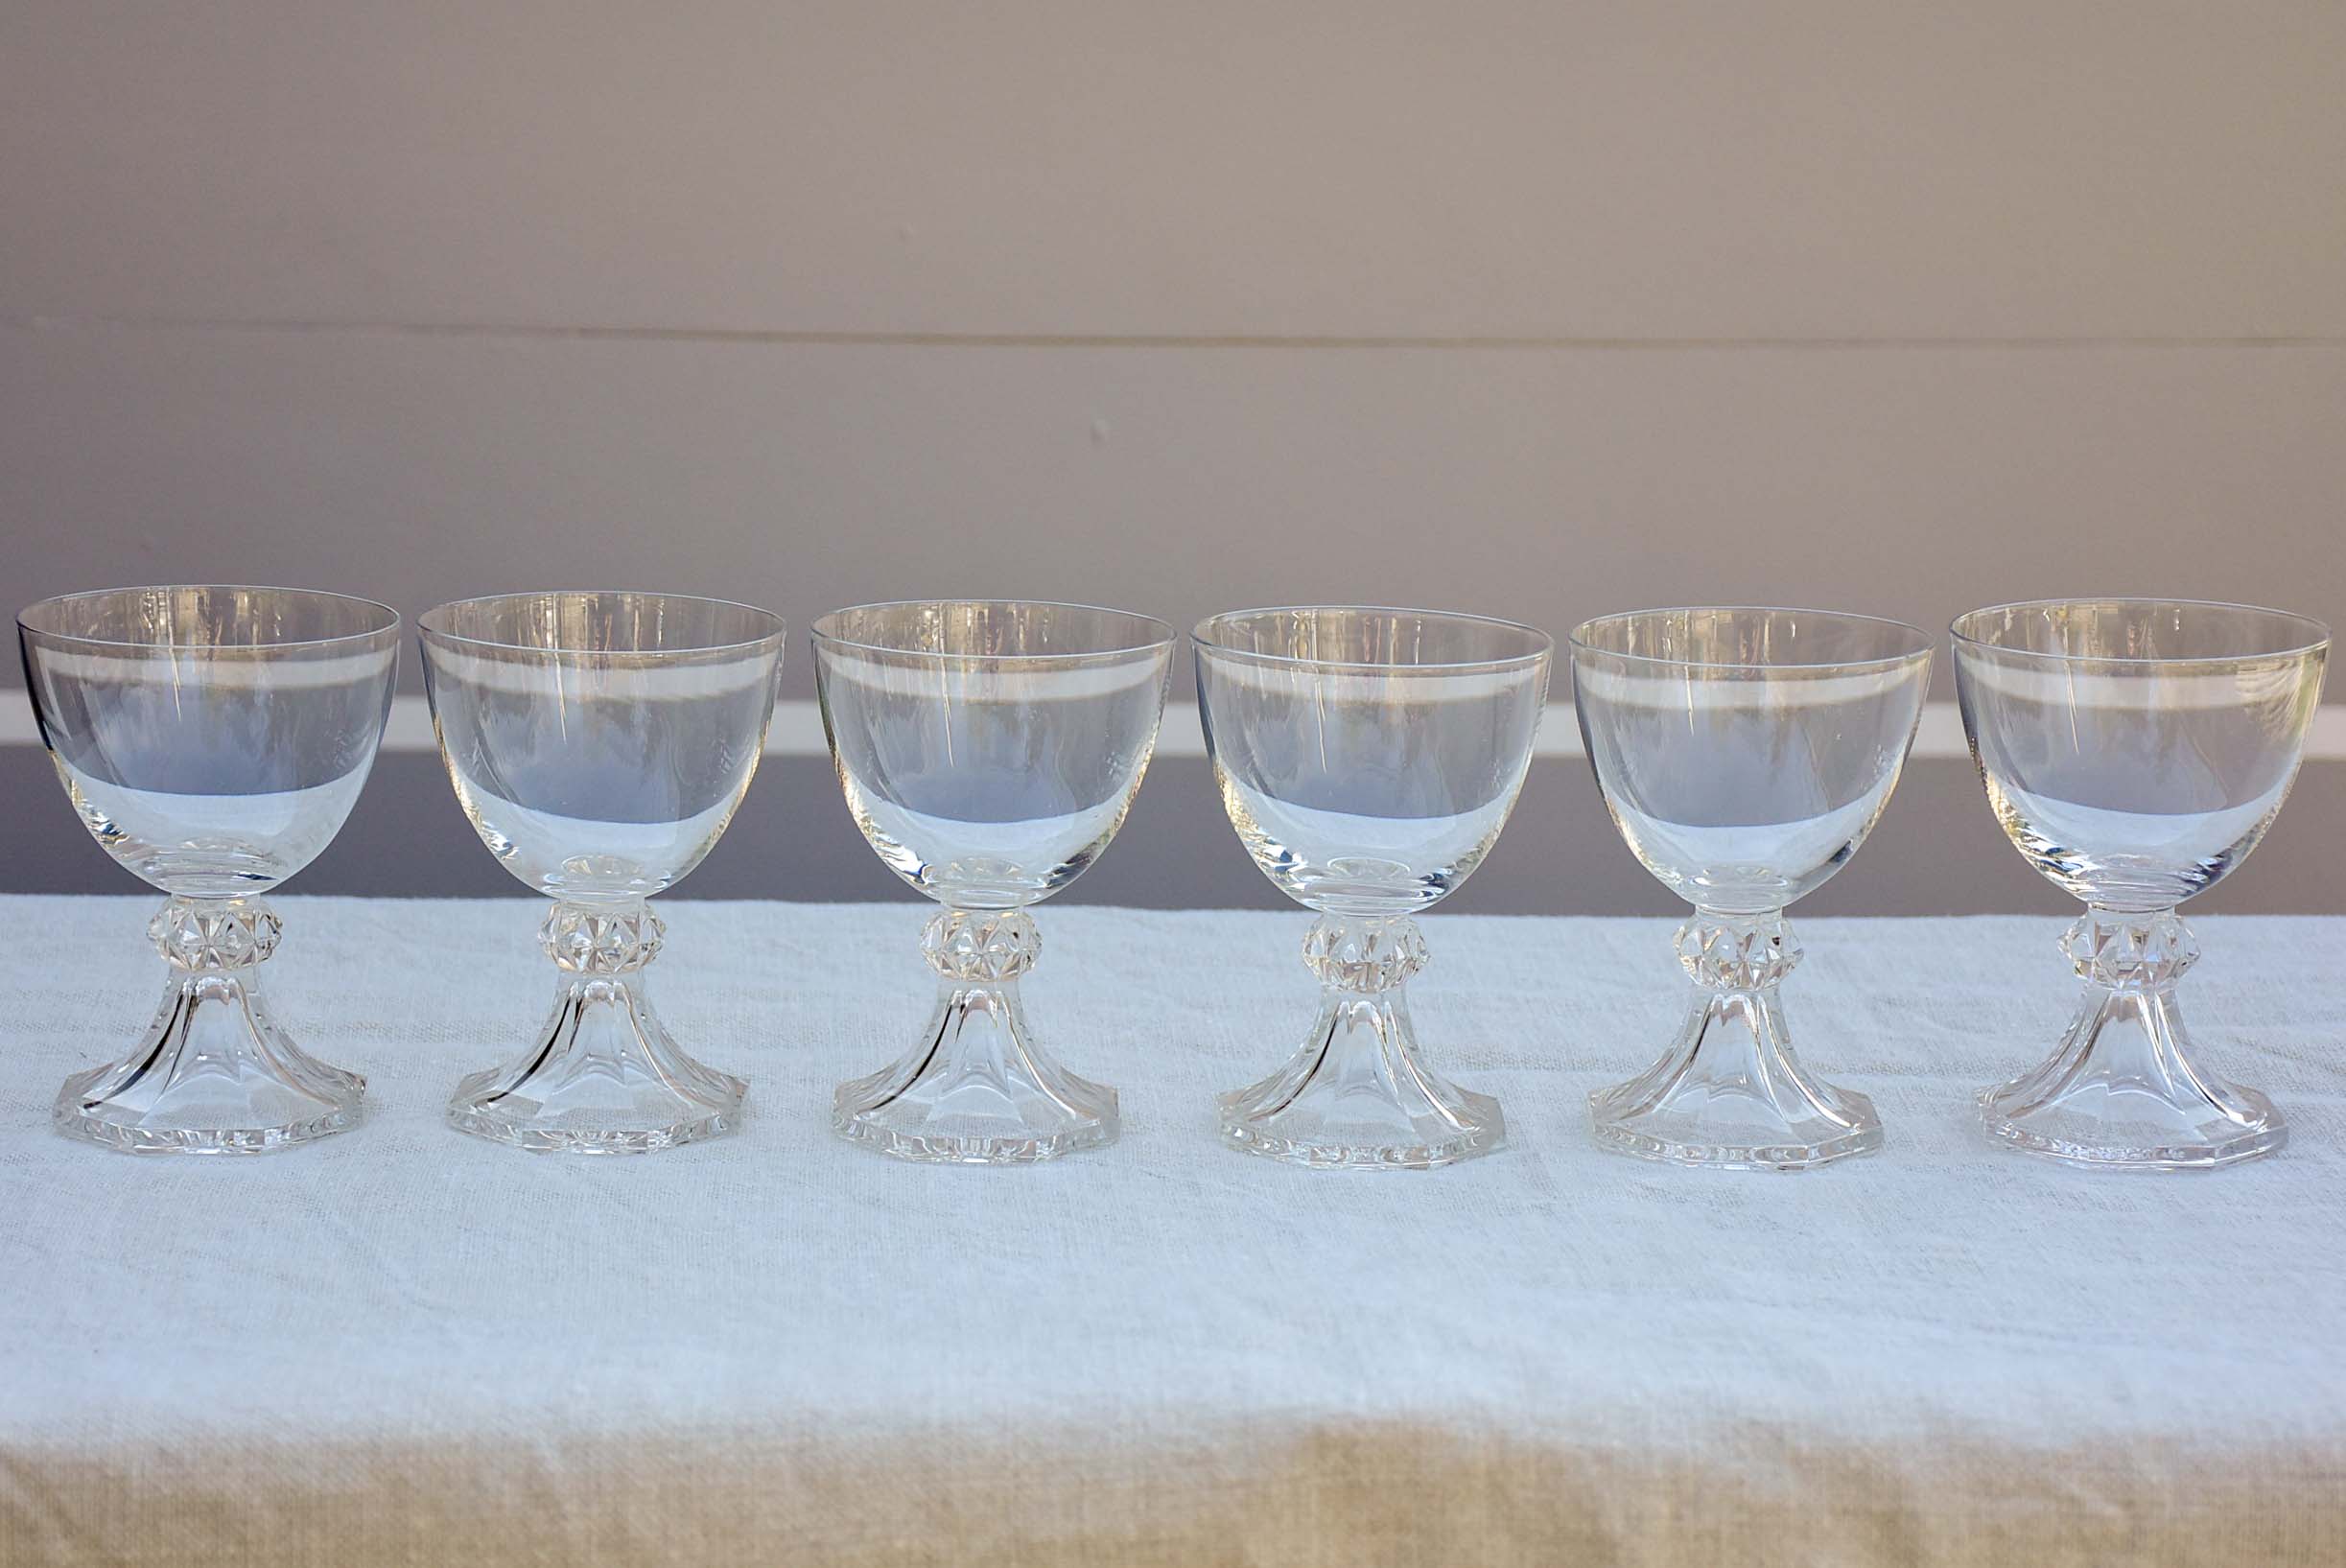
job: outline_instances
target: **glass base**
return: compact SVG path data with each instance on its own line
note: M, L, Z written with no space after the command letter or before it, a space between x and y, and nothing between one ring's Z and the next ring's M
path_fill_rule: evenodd
M2182 1171L2217 1168L2274 1153L2287 1142L2287 1121L2264 1095L2209 1075L2192 1063L2171 991L2142 992L2091 986L2067 1034L2052 1057L2031 1074L1982 1092L1979 1102L1984 1131L2005 1146L2076 1166L2103 1170Z
M1658 1062L1635 1079L1590 1095L1591 1127L1601 1146L1631 1157L1725 1170L1799 1171L1879 1150L1885 1141L1881 1122L1867 1096L1818 1081L1797 1061L1782 1010L1777 988L1801 952L1782 916L1728 917L1700 912L1677 935L1679 957L1696 984L1681 1033Z
M1496 1099L1459 1088L1433 1070L1421 1060L1401 984L1423 964L1423 945L1411 922L1380 927L1347 924L1325 918L1306 942L1306 959L1325 980L1318 1021L1305 1044L1279 1072L1218 1099L1220 1136L1232 1149L1299 1165L1339 1169L1432 1169L1490 1153L1504 1145L1506 1121Z
M893 1158L923 1162L969 1164L1033 1163L1113 1143L1120 1129L1116 1091L1066 1071L1036 1046L1020 1006L1015 979L993 982L947 981L919 1045L889 1068L837 1086L833 1127L844 1138Z
M506 1065L461 1079L448 1108L448 1119L460 1131L531 1152L595 1155L647 1153L732 1133L739 1124L747 1088L743 1081L702 1065L681 1050L652 1011L641 971L622 976L566 976L548 1022L528 1048Z
M1880 1150L1885 1138L1869 1098L1852 1090L1826 1088L1831 1100L1811 1116L1748 1115L1755 1108L1747 1096L1694 1094L1643 1110L1625 1102L1630 1085L1590 1096L1592 1128L1599 1144L1612 1151L1641 1158L1724 1170L1799 1171Z
M279 1151L345 1131L359 1121L364 1079L312 1059L271 1021L248 968L235 971L176 974L156 1017L136 1049L121 1061L66 1079L52 1114L55 1127L65 1135L125 1152L145 1154L247 1155Z
M2168 1106L2153 1111L2122 1091L2106 1091L2099 1108L2080 1095L2056 1110L2011 1111L2019 1085L1982 1091L1978 1099L1983 1127L1989 1136L2006 1146L2081 1168L2105 1170L2187 1171L2214 1169L2275 1153L2287 1144L2286 1118L2261 1093L2228 1085L2217 1086L2232 1103L2232 1110L2218 1112L2212 1104L2195 1119L2186 1108Z

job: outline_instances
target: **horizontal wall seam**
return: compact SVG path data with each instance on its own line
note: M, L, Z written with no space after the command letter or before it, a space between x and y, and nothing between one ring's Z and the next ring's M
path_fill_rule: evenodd
M560 341L1014 349L1137 349L1667 352L1730 351L1938 352L1968 350L2079 351L2138 350L2287 350L2346 348L2346 335L1983 337L1696 336L1689 337L1316 335L900 332L445 321L255 319L0 313L0 328L28 332L127 331L233 335L332 335Z
M778 703L768 732L766 755L787 757L819 757L829 754L818 706L812 700L795 699ZM1957 704L1935 701L1926 705L1912 756L1928 761L1969 758ZM388 752L429 752L436 745L428 705L421 695L397 696L383 743ZM1206 753L1196 707L1186 702L1167 704L1157 753L1160 757L1202 758ZM1575 713L1568 703L1552 704L1543 718L1536 749L1537 757L1581 758L1584 754ZM2317 714L2305 754L2307 761L2346 761L2346 704L2324 706ZM19 693L0 694L0 745L38 745L37 728L29 708Z

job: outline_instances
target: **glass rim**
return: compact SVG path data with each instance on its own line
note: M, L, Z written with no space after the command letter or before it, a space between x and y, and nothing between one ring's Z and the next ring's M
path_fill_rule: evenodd
M420 614L415 621L419 634L427 639L466 647L546 656L562 655L622 657L682 657L737 652L776 644L787 639L787 622L781 614L746 602L703 596L642 589L538 589L482 595L446 601ZM756 637L685 646L643 648L598 648L528 644L455 632L433 622L444 613L475 606L528 599L593 599L623 597L652 599L745 611L772 622L772 630Z
M2052 665L2091 665L2150 667L2179 666L2218 667L2274 660L2299 659L2327 648L2333 638L2329 627L2319 620L2294 612L2235 601L2133 596L2111 596L2099 597L2049 597L1986 605L1959 614L1949 623L1948 634L1951 644L2010 658L2038 660ZM1973 636L1961 630L1966 621L2002 613L2090 605L2185 608L2244 612L2297 625L2312 635L2294 645L2264 651L2165 656L2089 654L2016 647Z
M219 593L267 594L355 605L380 612L387 619L374 627L329 636L202 644L207 650L223 652L321 648L343 644L364 643L397 636L404 621L398 610L381 601L338 591L249 583L159 583L112 587L50 596L21 608L14 619L21 634L34 639L91 646L130 650L186 649L188 645L146 638L105 637L53 630L33 623L28 618L55 606L124 596Z
M1181 635L1166 621L1141 612L1084 602L1020 598L933 597L876 601L838 607L816 618L809 624L809 638L816 645L904 659L1034 665L1050 665L1120 658L1170 648ZM914 648L839 634L826 627L845 617L864 612L979 605L1054 610L1072 610L1124 618L1157 629L1161 635L1114 647L1075 650L994 653L956 653L939 649Z
M1215 613L1197 621L1187 635L1200 651L1283 667L1368 671L1406 670L1411 672L1494 671L1530 666L1552 656L1556 644L1552 635L1525 622L1474 613L1403 606L1347 603L1310 603L1256 606ZM1366 613L1492 627L1527 634L1539 644L1528 652L1483 658L1415 664L1274 653L1231 645L1209 635L1209 629L1219 623L1267 616L1326 612Z
M1780 669L1858 670L1890 667L1930 656L1936 648L1935 639L1921 627L1897 619L1863 613L1784 605L1717 604L1663 606L1607 613L1582 620L1567 637L1573 651L1664 667L1753 670ZM1684 658L1625 652L1593 644L1583 635L1601 624L1653 617L1693 614L1762 614L1815 618L1823 620L1896 628L1912 635L1915 645L1908 651L1864 658L1773 661Z

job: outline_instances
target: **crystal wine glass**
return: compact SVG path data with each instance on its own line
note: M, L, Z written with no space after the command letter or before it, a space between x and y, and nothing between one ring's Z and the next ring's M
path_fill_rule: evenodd
M1242 1151L1309 1166L1432 1168L1492 1151L1504 1140L1504 1118L1496 1100L1451 1085L1421 1059L1402 988L1427 962L1427 948L1414 917L1458 887L1489 854L1523 785L1544 701L1553 640L1530 627L1486 618L1404 609L1320 606L1247 610L1207 619L1193 632L1201 712L1223 804L1247 850L1277 887L1321 915L1303 941L1303 961L1324 986L1317 1021L1293 1060L1267 1078L1219 1098L1222 1138Z
M1066 1071L1040 1046L1021 1009L1018 982L1039 955L1039 929L1025 910L1073 880L1106 850L1136 796L1157 737L1173 634L1163 622L1124 611L1042 602L949 600L880 604L839 610L815 622L812 637L820 699L837 773L853 818L889 870L943 906L927 924L921 947L940 984L928 1023L899 1063L837 1088L833 1122L842 1136L902 1159L965 1163L1032 1162L1112 1142L1118 1129L1116 1093Z
M666 925L645 901L683 878L706 856L729 824L758 766L780 676L785 622L766 610L713 599L632 592L530 592L439 605L419 620L426 682L441 750L458 801L487 849L518 878L553 900L538 936L560 973L551 1015L515 1058L459 1082L447 1114L459 1130L535 1152L647 1153L735 1130L747 1086L686 1055L653 1013L644 971L661 950Z
M2228 876L2264 836L2292 783L2320 692L2329 635L2319 622L2280 611L2193 601L2113 599L2013 603L1968 613L1952 625L1959 695L1975 760L1999 823L2031 866L2087 905L2061 944L2086 986L2071 1025L2051 1057L2032 1072L1981 1095L1986 1131L2013 1148L2088 1167L2167 1170L2216 1167L2272 1152L2287 1140L2284 1117L2262 1093L2224 1082L2200 1066L2175 1003L2174 985L2199 952L2175 905Z
M1933 644L1917 627L1867 617L1771 608L1678 608L1607 616L1582 624L1571 637L1578 718L1596 779L1618 830L1647 870L1695 909L1677 933L1677 954L1695 985L1682 1027L1660 1060L1639 1077L1591 1095L1592 1128L1603 1145L1643 1158L1735 1169L1798 1170L1879 1148L1884 1134L1869 1100L1814 1078L1795 1057L1778 987L1802 955L1783 911L1836 874L1868 834L1889 798L1914 737L1927 689Z
M282 923L262 896L307 865L338 833L362 789L376 753L395 682L399 619L387 606L340 595L277 588L188 586L111 590L55 597L28 607L17 620L30 694L44 740L82 823L120 863L169 895L148 932L174 971L160 1012L127 1058L69 1078L54 1109L57 1127L76 1136L134 1153L247 1154L276 1150L345 1130L357 1119L364 1080L307 1056L271 1018L258 987L258 968L278 947Z

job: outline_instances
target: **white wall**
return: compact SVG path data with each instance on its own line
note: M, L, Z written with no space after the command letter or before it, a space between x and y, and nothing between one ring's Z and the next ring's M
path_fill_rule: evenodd
M413 610L454 595L538 583L663 585L760 599L797 620L856 598L977 591L1108 600L1183 620L1242 602L1348 597L1489 609L1550 627L1627 604L1730 598L1833 604L1937 623L1977 602L2044 593L2131 590L2251 598L2346 619L2346 5L1784 0L1777 4L1348 3L674 4L18 4L0 11L0 577L9 598L130 579L253 577L350 588Z

